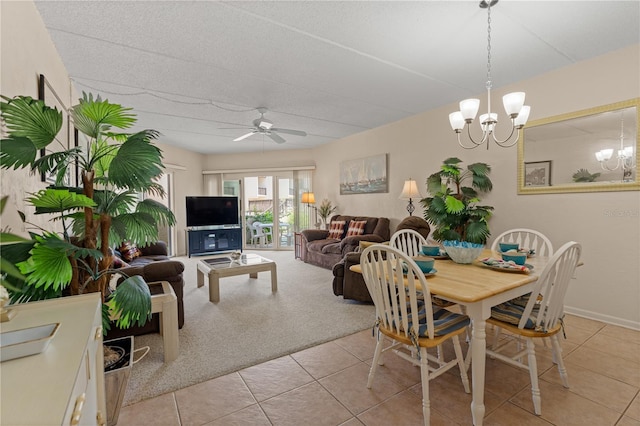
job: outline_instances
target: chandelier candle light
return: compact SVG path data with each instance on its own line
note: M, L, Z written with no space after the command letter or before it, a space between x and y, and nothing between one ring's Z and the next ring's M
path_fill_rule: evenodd
M415 208L413 204L413 199L418 199L423 198L419 191L415 180L410 179L405 181L401 195L400 194L399 199L408 200L407 210L411 217Z
M486 142L488 150L490 138L500 147L510 147L517 143L519 135L511 142L510 141L516 129L522 129L529 118L530 107L525 105L525 92L514 92L503 96L503 103L505 110L511 121L511 132L508 137L502 140L498 139L495 134L495 128L498 121L498 114L491 112L491 89L492 85L491 76L491 7L496 4L499 0L483 0L479 3L481 8L486 8L488 12L487 51L487 113L479 116L482 133L482 139L478 141L474 140L471 134L470 126L478 113L480 101L479 99L467 99L460 102L460 110L449 115L450 125L457 135L459 145L466 149L472 149L482 145ZM467 146L462 143L460 134L466 125L471 146Z
M603 170L613 171L622 168L623 172L623 181L630 180L633 166L633 147L631 146L624 147L624 113L621 113L620 149L617 152L617 162L615 167L610 167L608 161L612 158L614 149L603 149L595 153L596 158Z

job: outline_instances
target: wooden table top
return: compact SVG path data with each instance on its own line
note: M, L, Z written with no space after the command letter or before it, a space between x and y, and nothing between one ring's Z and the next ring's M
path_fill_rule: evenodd
M430 292L436 295L468 303L473 303L531 282L535 281L546 265L548 258L535 256L527 259L527 263L535 267L528 273L499 271L483 266L478 260L471 264L459 264L449 260L436 260L434 268L438 270L436 274L427 278ZM499 259L501 258L499 254L486 248L479 258L493 257ZM359 264L349 267L353 271L362 274L362 270Z

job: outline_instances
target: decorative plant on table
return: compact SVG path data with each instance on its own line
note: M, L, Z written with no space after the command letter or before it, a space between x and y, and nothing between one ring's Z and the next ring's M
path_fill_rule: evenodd
M72 148L63 147L50 154L39 157L40 150L59 143L56 138L62 126L62 113L40 101L24 96L9 98L3 96L0 109L8 135L0 144L0 167L7 169L29 168L33 173L56 175L56 184L32 194L27 199L35 208L35 214L53 214L52 221L59 222L59 232L41 229L30 232L31 240L2 245L3 270L15 265L21 274L7 274L3 283L9 290L12 302L17 303L99 291L103 301L103 321L105 330L109 329L109 316L116 316L116 327L127 328L135 324L143 325L150 318L151 302L148 286L140 276L127 277L112 293L109 287L112 263L111 248L127 240L142 246L158 239L157 224L175 224L174 214L158 202L148 199L139 202L138 193L147 192L162 196L164 189L153 180L162 174L162 152L152 144L159 134L153 130L143 130L133 134L115 133L112 129L128 129L136 120L130 109L83 93L83 99L68 111L73 124L86 138L86 145ZM80 188L63 185L67 171L74 170L77 164L81 180Z
M317 209L318 215L321 219L326 228L327 224L327 220L332 213L336 211L338 207L332 205L331 201L325 198L322 201L320 205Z
M424 218L435 227L433 236L437 241L448 242L444 245L460 245L447 243L451 241L463 242L462 246L483 246L490 235L488 221L492 214L493 207L478 204L480 201L479 194L491 192L493 185L488 175L491 169L489 165L482 163L469 164L465 170L460 166L461 160L454 157L445 160L441 166L441 170L429 176L426 181L428 193L432 196L423 198L421 202L425 209ZM470 180L471 186L462 186Z

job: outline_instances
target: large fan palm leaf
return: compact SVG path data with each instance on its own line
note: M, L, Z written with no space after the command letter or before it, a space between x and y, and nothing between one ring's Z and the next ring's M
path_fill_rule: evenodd
M95 139L99 139L101 135L112 127L124 129L128 128L135 123L135 115L129 111L133 109L123 107L120 105L111 103L107 100L103 101L99 96L94 99L93 95L89 94L83 93L83 97L78 104L70 109L70 114L73 120L74 126L80 131L91 138Z
M46 106L44 102L27 96L21 96L10 98L3 96L1 97L7 102L0 102L0 109L7 129L10 136L15 137L26 137L35 145L36 149L44 148L52 142L60 131L62 124L62 113L56 109Z
M149 131L143 131L133 135L125 142L120 147L117 153L111 163L109 171L109 181L113 183L116 187L122 187L137 191L143 191L152 185L153 179L161 175L163 171L162 167L162 155L160 150L149 142L157 136L157 132Z

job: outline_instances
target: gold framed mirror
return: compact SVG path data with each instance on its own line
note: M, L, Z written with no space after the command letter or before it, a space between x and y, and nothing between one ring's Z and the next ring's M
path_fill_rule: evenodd
M521 131L518 146L518 194L534 194L555 193L640 190L640 179L638 171L638 149L640 145L640 97L629 100L529 122Z

